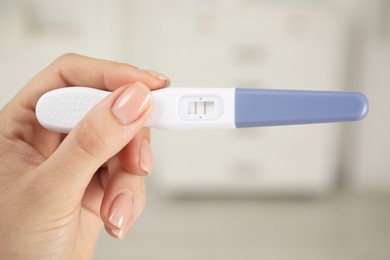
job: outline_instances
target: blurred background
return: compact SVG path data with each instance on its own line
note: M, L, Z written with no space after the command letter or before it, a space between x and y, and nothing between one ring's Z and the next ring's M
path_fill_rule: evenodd
M241 87L321 90L362 91L370 101L370 113L362 122L216 131L169 131L153 130L153 145L155 156L155 169L153 175L147 178L148 202L142 216L126 239L118 241L102 233L94 259L301 259L390 259L390 124L390 104L387 100L390 94L390 0L121 0L0 0L0 106L4 106L27 81L61 54L71 52L133 64L141 68L157 70L169 76L174 87Z

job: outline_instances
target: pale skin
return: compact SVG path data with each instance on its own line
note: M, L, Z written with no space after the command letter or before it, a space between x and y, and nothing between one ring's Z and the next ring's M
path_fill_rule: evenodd
M121 239L127 234L141 213L145 203L145 190L144 179L152 170L153 160L150 144L150 130L143 127L152 109L152 103L149 98L151 90L167 87L170 81L162 74L152 71L142 70L130 65L90 58L74 54L68 54L59 58L33 78L0 112L0 250L2 259L92 259L99 233L103 227L111 236ZM39 97L44 93L52 89L74 85L90 87L114 91L89 112L77 126L67 135L52 132L43 128L36 119L34 110Z

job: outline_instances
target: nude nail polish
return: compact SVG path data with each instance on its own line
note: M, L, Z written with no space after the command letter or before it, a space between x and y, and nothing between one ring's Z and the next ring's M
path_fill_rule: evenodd
M133 218L133 194L128 191L123 191L114 199L110 209L108 217L108 221L115 227L111 232L120 239L122 239L124 235L124 231Z
M151 146L148 140L146 138L142 143L139 154L139 165L141 169L145 171L147 175L150 175L152 171L153 163L153 155Z
M158 79L166 82L165 87L166 85L166 87L170 85L170 79L166 76L158 72L150 70L147 70L151 75Z
M112 107L112 111L115 116L120 123L124 124L128 124L136 120L145 109L150 99L150 91L143 83L137 82L124 91L116 101Z

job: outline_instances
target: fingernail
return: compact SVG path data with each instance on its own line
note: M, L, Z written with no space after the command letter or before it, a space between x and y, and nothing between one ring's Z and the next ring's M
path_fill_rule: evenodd
M110 231L119 239L122 240L124 237L124 231L122 230L114 230L116 229Z
M170 85L170 81L168 77L158 72L150 70L148 70L149 73L156 78L163 81L166 81L166 86L169 86Z
M116 117L119 122L123 124L128 124L138 118L140 114L144 111L149 101L150 97L150 91L143 83L137 82L130 87L122 93L120 97L117 99L112 108L112 112Z
M149 142L146 138L142 143L139 154L139 166L145 171L147 175L150 175L152 170L153 164L153 155L150 143Z
M133 217L133 196L131 192L127 191L124 191L115 198L113 202L110 210L108 219L110 223L118 229L112 229L112 233L118 237L119 239L123 239L125 229Z

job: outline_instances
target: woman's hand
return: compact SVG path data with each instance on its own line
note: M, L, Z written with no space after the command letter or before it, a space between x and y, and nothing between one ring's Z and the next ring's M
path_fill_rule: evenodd
M150 71L144 71L129 65L89 58L73 54L68 54L59 58L30 81L0 113L0 250L2 259L85 259L92 258L99 232L103 226L110 235L122 239L126 234L140 214L144 206L145 198L144 176L150 174L153 160L150 145L150 130L142 128L151 111L150 90L167 87L170 81L160 74ZM68 86L84 86L110 90L112 93L89 112L83 119L67 136L49 131L40 126L35 116L35 106L40 96L49 90Z

